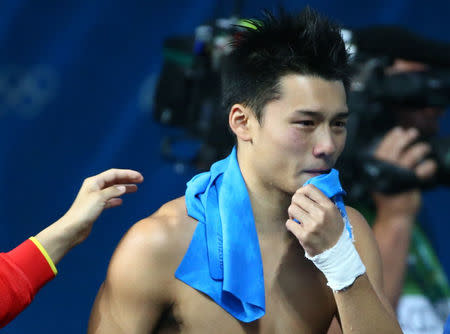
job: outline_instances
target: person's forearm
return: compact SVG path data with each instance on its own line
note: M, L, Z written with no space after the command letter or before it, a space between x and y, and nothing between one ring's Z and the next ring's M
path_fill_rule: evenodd
M50 257L56 265L66 254L71 249L79 243L79 238L77 233L74 229L71 224L66 224L63 216L61 219L49 226L45 229L36 235L35 237L41 244L45 249Z
M373 226L373 231L379 247L383 266L384 290L387 297L394 308L396 307L402 291L407 262L413 219L406 217L386 217L378 216Z
M374 290L366 274L364 274L356 279L353 285L344 291L335 292L334 294L341 322L343 333L354 333L377 334L382 333L386 334L395 333L402 333L394 314L393 316L382 303Z

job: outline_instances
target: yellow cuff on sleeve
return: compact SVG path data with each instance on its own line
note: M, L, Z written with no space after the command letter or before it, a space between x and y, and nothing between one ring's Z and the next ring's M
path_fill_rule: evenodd
M35 237L30 237L29 239L33 242L40 251L47 261L52 270L55 276L58 272L54 263L43 246L41 244Z

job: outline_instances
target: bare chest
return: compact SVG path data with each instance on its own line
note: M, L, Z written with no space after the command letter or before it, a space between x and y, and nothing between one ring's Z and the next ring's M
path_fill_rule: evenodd
M178 332L187 333L284 333L326 333L336 309L332 292L326 285L325 278L303 255L294 243L287 249L275 247L269 242L261 242L261 249L263 260L265 285L266 313L261 319L248 324L239 321L225 311L207 296L177 280L177 300L173 308L173 312L180 325Z

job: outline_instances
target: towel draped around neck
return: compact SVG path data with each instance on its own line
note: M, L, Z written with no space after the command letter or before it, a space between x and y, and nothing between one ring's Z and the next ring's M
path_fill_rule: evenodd
M209 172L202 173L195 176L188 182L185 198L188 215L197 220L198 223L187 251L181 263L175 273L175 277L192 287L206 294L219 305L237 319L244 322L250 322L261 318L265 313L265 301L263 268L260 248L251 205L247 189L238 164L236 148L234 148L228 157L213 164ZM347 229L352 237L351 227L346 214L342 198L345 193L340 184L337 170L332 170L330 174L317 176L309 180L304 184L314 184L327 196L333 200L338 207L344 219Z

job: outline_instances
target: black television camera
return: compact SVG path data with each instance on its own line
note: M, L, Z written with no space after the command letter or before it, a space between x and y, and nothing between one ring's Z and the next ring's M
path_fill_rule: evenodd
M411 111L418 108L430 107L445 108L450 106L450 45L427 40L402 28L394 26L376 26L351 32L345 30L343 35L352 53L353 76L350 90L348 94L348 103L351 113L348 124L348 135L346 147L338 162L337 167L340 171L344 187L347 191L349 200L361 202L369 198L369 191L377 191L385 193L396 193L415 188L427 189L437 185L450 185L450 138L432 138L422 137L418 140L431 142L432 151L429 156L437 162L438 170L434 178L425 182L418 179L413 172L373 158L373 150L380 139L397 123L390 109L397 106L409 107ZM396 59L404 59L425 63L430 66L428 71L406 72L387 75L385 70Z
M200 141L200 147L195 157L186 163L194 163L198 169L208 169L210 164L228 154L235 141L228 127L228 114L221 105L221 95L220 88L222 59L231 51L230 43L243 29L241 25L249 24L244 21L240 21L235 16L227 19L222 18L216 20L212 23L197 27L195 36L180 36L167 39L164 43L164 63L156 90L153 116L156 121L164 124L177 126L187 130L183 136L164 138L161 149L162 156L172 160L180 160L175 152L177 143L193 139Z

